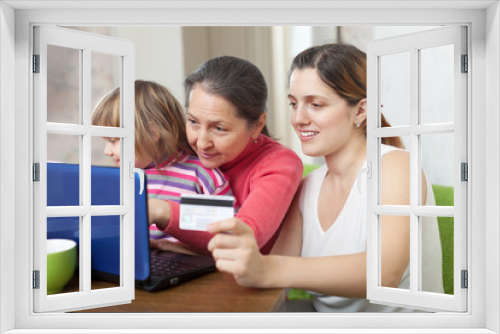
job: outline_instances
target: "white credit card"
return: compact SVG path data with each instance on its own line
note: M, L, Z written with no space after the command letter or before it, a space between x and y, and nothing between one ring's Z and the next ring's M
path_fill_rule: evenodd
M234 217L234 196L218 195L188 194L182 194L180 201L180 228L186 230L206 231L209 223L220 220Z

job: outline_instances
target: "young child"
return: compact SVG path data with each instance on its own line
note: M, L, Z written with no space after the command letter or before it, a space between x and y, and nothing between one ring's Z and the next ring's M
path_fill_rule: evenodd
M181 105L165 87L154 82L135 80L135 167L144 169L146 175L148 200L170 200L179 202L181 194L198 194L231 195L232 193L228 180L219 169L206 169L195 155L186 138L185 120ZM92 125L118 127L120 123L120 88L115 88L104 97L98 104L92 114ZM105 142L104 154L112 158L116 165L120 166L120 138L103 138ZM157 230L156 225L151 225L151 230Z

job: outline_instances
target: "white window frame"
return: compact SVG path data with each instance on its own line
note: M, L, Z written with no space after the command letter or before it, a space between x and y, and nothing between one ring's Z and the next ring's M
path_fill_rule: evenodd
M1 82L0 163L1 198L0 205L1 222L0 275L0 331L8 333L34 333L38 329L47 328L67 333L72 328L88 328L90 332L108 332L114 328L140 333L147 327L164 329L174 333L176 328L190 328L194 332L201 332L203 328L211 328L215 332L233 332L235 328L249 328L256 332L263 331L288 332L282 328L302 328L301 332L330 328L332 333L348 329L350 333L386 332L442 332L493 333L500 331L499 246L500 194L499 151L500 137L498 133L500 101L498 94L500 87L500 12L497 1L468 1L396 2L374 1L355 1L315 2L265 1L211 2L169 1L162 4L146 2L142 5L153 9L141 11L130 9L101 10L107 6L121 6L115 2L52 2L48 1L20 2L8 0L0 3ZM39 315L32 313L31 268L29 257L31 240L26 240L33 219L32 204L25 194L30 192L32 185L30 181L32 148L32 110L26 97L32 94L29 76L30 63L31 27L35 24L60 24L66 25L139 24L212 25L330 25L417 25L464 24L469 28L470 55L475 74L469 77L470 97L469 131L471 138L468 144L470 153L469 226L470 243L466 245L468 249L469 287L468 291L469 309L468 313L406 314L226 314L63 314ZM16 190L13 201L10 192L4 185ZM119 2L124 6L134 6L134 2ZM57 6L69 6L74 8L61 9ZM12 135L16 143L12 149ZM143 328L133 331L139 324Z
M34 27L34 53L39 56L38 73L33 73L34 93L34 163L39 163L39 180L33 184L34 204L34 270L39 271L39 288L34 290L34 312L61 312L128 303L134 299L135 293L134 268L134 190L135 140L134 65L134 44L125 40L58 27L43 25ZM79 232L79 292L47 295L47 250L47 217L70 217L80 215ZM79 71L79 116L80 122L76 124L64 124L47 121L47 72L48 45L78 50L80 58ZM79 167L80 173L79 206L47 206L47 134L75 135L79 137ZM91 126L91 69L93 52L115 56L119 59L120 77L120 127ZM91 216L120 216L119 253L120 282L117 287L95 290L91 289ZM120 183L120 205L96 206L91 204L91 142L93 136L121 138Z
M460 170L461 163L467 163L467 130L466 126L467 106L467 78L472 69L463 74L461 65L462 55L467 55L467 32L465 26L448 26L415 33L371 41L368 45L367 53L368 75L367 81L368 93L367 159L370 168L368 186L367 269L367 297L371 302L434 311L455 311L464 312L467 308L467 289L461 288L461 270L467 270L467 253L464 247L455 247L453 259L454 295L422 291L422 276L421 259L422 250L421 229L419 219L424 216L445 217L454 217L453 240L456 245L466 245L467 182L462 182ZM420 83L421 71L420 50L445 45L453 45L453 67L454 117L452 122L433 124L420 124ZM454 206L439 207L422 205L420 188L422 164L420 150L420 134L442 134L451 132L454 136L454 153L453 172ZM403 215L409 217L410 229L410 289L387 288L381 285L381 240L380 219L382 215ZM410 92L409 125L382 128L381 121L381 57L403 52L409 53L408 69L410 73L409 88ZM403 136L410 135L410 145L406 148L410 154L410 204L405 206L385 205L380 204L381 192L381 165L380 144L382 138Z

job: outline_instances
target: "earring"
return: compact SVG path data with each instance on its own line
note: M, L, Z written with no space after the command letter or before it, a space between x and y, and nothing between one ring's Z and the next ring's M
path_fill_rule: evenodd
M255 138L254 141L255 144L259 143L258 142L257 138Z
M355 123L355 125L358 129L360 127L360 123Z

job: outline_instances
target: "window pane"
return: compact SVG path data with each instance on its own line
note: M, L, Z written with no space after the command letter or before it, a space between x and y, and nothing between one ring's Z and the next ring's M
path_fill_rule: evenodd
M453 294L454 276L453 278L454 258L453 250L454 244L454 217L421 217L420 220L422 230L421 251L422 256L421 267L421 291Z
M383 215L379 217L381 218L380 235L381 273L380 286L404 289L410 290L410 271L409 267L410 255L410 216ZM406 264L405 268L401 268L401 263ZM397 236L397 240L393 239Z
M75 135L47 134L47 161L52 162L61 162L74 164L78 164L80 159L80 149L79 142L80 136Z
M115 165L113 158L105 155L104 153L105 147L107 152L114 149L111 143L107 140L97 137L92 137L92 153L91 187L92 205L121 205L121 199L120 167ZM118 149L118 155L121 150Z
M113 282L112 286L120 286L120 220L121 216L93 216L91 219L91 266L93 275L92 284L92 289L98 289L94 283L95 280L104 279Z
M424 170L428 185L431 185L434 192L435 201L437 206L454 206L453 186L455 169L454 162L454 133L444 133L440 134L436 134L420 135L422 167ZM422 205L434 205L431 201Z
M395 54L380 56L380 110L388 122L393 126L408 126L410 123L410 52L404 52Z
M48 45L47 48L47 122L78 124L80 123L80 50L63 47Z
M47 294L56 294L80 291L79 286L78 268L79 266L78 245L75 239L75 235L77 235L79 230L79 217L66 217L62 218L58 217L56 218L48 218L47 225Z
M91 142L91 147L92 145L91 152L92 150L91 156L92 166L101 166L116 167L115 161L110 156L105 154L106 139L101 137L92 137Z
M437 47L424 49L420 50L420 119L422 124L450 122L454 122L454 73L453 69L454 63L454 45L446 45Z
M103 101L101 100L113 90L120 86L121 78L120 72L121 62L121 57L117 56L93 52L91 53L91 95L92 111ZM109 102L114 102L109 104L100 104L108 107L103 109L104 115L96 125L95 121L93 125L120 127L121 118L119 96L109 98ZM115 104L115 100L119 102ZM112 118L108 116L112 114Z
M407 186L408 190L407 197L403 196L394 196L390 194L386 194L385 192L387 188L383 185L388 185L394 182L390 177L394 174L389 173L393 168L393 166L385 166L383 156L390 148L399 143L402 143L406 151L410 149L410 140L409 136L401 136L399 137L387 137L381 139L382 145L379 151L382 156L381 159L381 166L380 170L381 176L381 199L380 203L383 205L410 205L410 190L409 186L410 178L409 179L410 171L410 165L409 161L410 153L408 152L402 153L408 155L408 162L406 167L407 171L408 178L407 180L408 184ZM382 172L382 168L387 168L389 172L384 175ZM389 179L385 179L386 176Z
M80 136L70 135L48 134L47 139L47 206L76 206L80 205L80 174L79 167L80 153Z
M110 127L120 127L121 117L120 95L115 95L111 94L121 81L120 68L121 57L102 53L92 52L92 77L91 75L93 119L92 125L96 125ZM121 151L120 140L116 138L98 137L92 137L91 143L92 175L92 205L117 205L121 204L121 199L120 172L119 168ZM98 166L107 166L110 168L98 167ZM112 144L116 142L117 146Z

